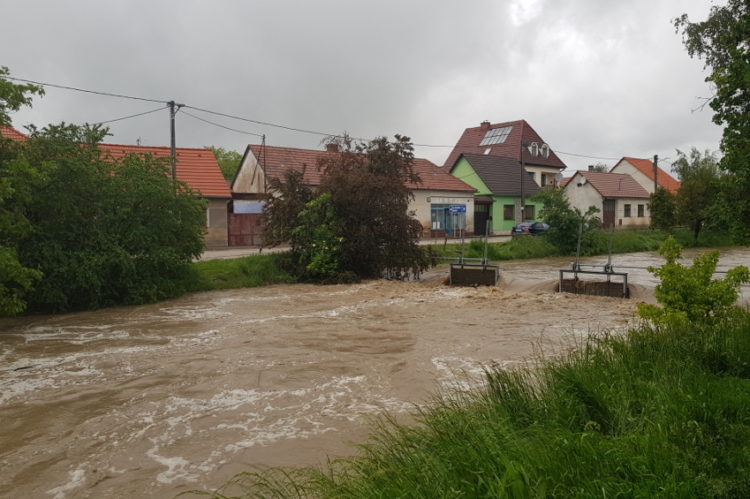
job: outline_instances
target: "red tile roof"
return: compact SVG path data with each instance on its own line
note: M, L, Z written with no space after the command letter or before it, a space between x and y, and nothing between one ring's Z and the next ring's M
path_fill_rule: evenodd
M528 164L533 165L548 166L563 169L567 167L551 149L548 159L541 156L532 157L528 149L521 146L522 142L536 142L541 145L544 141L524 119L510 122L491 124L486 122L477 127L466 129L443 166L447 168L452 168L462 153L485 154L489 147L489 155L509 157L521 162L521 155L523 149L523 160ZM489 130L504 127L512 127L509 134L503 143L490 145L479 145Z
M18 141L24 141L28 139L28 136L12 127L7 125L0 125L0 136L4 137L4 138L13 140Z
M630 163L638 170L645 175L652 181L654 180L654 165L652 161L648 159L644 159L628 157L623 157L618 164L624 160ZM681 183L661 168L657 167L658 171L657 176L658 185L675 194L680 187Z
M571 179L571 177L566 177L562 179L561 179L559 183L560 188L561 187L565 187Z
M265 146L265 150L261 153L261 145L253 144L249 146L254 156L260 159L269 178L282 178L284 173L290 169L301 170L305 166L304 183L308 185L315 186L320 184L323 172L318 169L318 160L328 154L338 154L321 150L315 150L281 147ZM413 171L420 176L421 182L417 184L409 183L408 188L415 190L441 190L475 192L474 188L449 174L446 170L425 159L414 158Z
M184 181L193 189L201 193L203 197L222 198L230 198L231 194L227 182L224 178L214 155L210 149L176 148L176 173L178 180ZM140 155L149 154L156 158L170 158L170 147L141 146L110 144L99 144L100 149L109 153L113 158L118 159L128 154L136 154Z
M577 176L581 176L585 178L603 198L649 198L650 194L628 174L608 173L584 171L578 171L568 182L566 189L575 189L580 180Z

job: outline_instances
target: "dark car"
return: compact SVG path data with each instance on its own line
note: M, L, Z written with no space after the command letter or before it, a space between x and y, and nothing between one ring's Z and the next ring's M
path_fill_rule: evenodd
M537 235L542 234L549 229L549 225L543 222L536 221L538 222L524 222L517 225L513 227L512 231L512 235L521 235L526 234Z

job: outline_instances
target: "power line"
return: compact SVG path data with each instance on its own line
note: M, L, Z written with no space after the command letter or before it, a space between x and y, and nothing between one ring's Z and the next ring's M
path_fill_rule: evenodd
M55 84L8 76L3 76L3 78L23 82L30 83L46 87L58 88L62 89L71 90L98 95L121 98L158 103L163 103L167 105L168 101L155 99L146 98L121 94L84 89L70 86Z
M303 133L327 137L341 137L341 134L331 133L294 127L275 123L252 119L188 105L182 107L210 114L251 123ZM70 86L37 81L5 75L3 78L37 85L70 90L104 96L129 99L149 102L162 103L168 105L169 101L165 100L153 99L122 94L84 89ZM609 157L597 156L553 150L557 154L591 159L610 160L619 160L621 157ZM215 126L239 133L261 137L262 135L235 129L201 118L183 111L187 115ZM455 145L429 144L413 143L413 147L450 148ZM103 124L131 118L158 111L155 110L97 123ZM368 141L371 139L358 137L350 137L355 140Z
M200 117L194 115L183 110L181 112L186 115L203 122L225 129L235 132L258 137L262 137L264 135L232 128L221 124L210 121Z
M144 112L117 118L110 120L93 123L93 125L101 125L105 124L124 120L141 116L153 113L165 109L165 107L158 107L160 108L153 109L149 111Z
M260 125L284 129L297 132L323 136L327 136L340 137L340 134L336 134L293 127L285 125L278 124L251 119L210 110L187 105L183 107L210 114L252 123ZM367 140L355 137L351 137L357 140Z

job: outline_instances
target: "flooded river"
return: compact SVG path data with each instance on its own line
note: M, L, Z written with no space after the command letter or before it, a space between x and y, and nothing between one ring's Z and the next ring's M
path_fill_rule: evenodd
M426 402L432 393L471 381L489 361L510 367L542 348L554 349L589 331L625 327L635 321L635 301L649 299L654 280L646 271L630 271L636 298L628 300L551 293L559 268L569 266L570 259L513 262L502 264L502 284L493 288L451 288L443 285L446 269L433 271L423 283L377 281L337 286L289 285L198 294L158 304L56 316L23 318L0 321L0 497L170 497L187 489L217 487L238 472L279 465L313 465L356 452L351 443L366 440L368 418L386 410L405 418L415 403ZM613 263L639 266L661 263L652 252L616 256ZM750 250L731 250L722 258L721 267L750 262ZM604 264L602 257L586 260Z

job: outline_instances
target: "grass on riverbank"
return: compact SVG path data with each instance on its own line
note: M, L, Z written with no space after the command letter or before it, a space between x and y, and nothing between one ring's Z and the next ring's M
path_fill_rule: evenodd
M283 269L284 254L275 253L264 255L256 255L232 259L202 261L192 263L190 269L191 274L187 287L188 292L192 292L260 286L264 285L296 282L295 278Z
M612 253L621 253L647 251L656 251L659 247L670 234L662 231L642 230L617 230L612 234L605 231L600 231L595 235L594 243L591 247L583 249L584 256L608 253L610 237L612 238ZM494 261L562 256L557 249L542 236L533 236L526 235L514 237L511 241L501 243L488 243L487 254L488 259ZM731 237L726 233L702 232L697 242L694 241L692 232L686 229L677 229L672 234L682 247L686 248L697 247L723 247L732 245ZM484 254L484 243L479 240L473 240L464 246L464 256L468 258L482 258ZM433 250L439 256L459 256L461 252L460 244L432 245Z
M654 331L644 327L622 336L589 337L581 346L563 356L542 361L542 368L507 371L497 368L488 370L486 389L442 398L419 413L416 426L404 426L385 420L377 428L370 444L362 447L361 455L332 463L330 469L275 470L238 475L225 491L235 497L514 497L750 497L750 320L747 316L710 328Z

